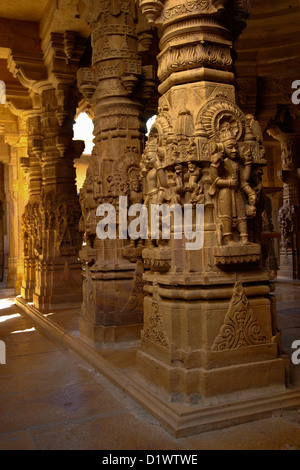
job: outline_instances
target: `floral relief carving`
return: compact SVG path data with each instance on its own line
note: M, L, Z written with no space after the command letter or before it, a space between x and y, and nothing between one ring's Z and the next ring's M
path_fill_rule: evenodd
M163 15L166 19L170 19L176 16L190 12L194 12L196 11L200 13L213 13L217 11L217 7L214 6L215 3L221 3L219 2L208 0L195 0L193 1L189 1L183 4L177 5L168 9L164 9Z
M144 271L144 267L142 261L138 260L136 264L135 274L133 281L133 286L130 297L129 297L128 301L124 307L122 311L127 311L132 312L137 310L142 312L143 304L143 300L145 295L144 290L145 282L143 278Z
M203 66L208 65L208 66L230 70L233 63L230 50L227 46L216 45L207 43L203 44L197 42L196 44L192 44L184 47L170 47L167 51L163 52L159 58L159 62L158 75L161 80L165 80L169 74L175 71L185 70L199 66Z
M38 255L41 251L42 243L42 233L41 222L40 203L35 203L33 204L29 202L26 206L24 213L22 216L22 235L24 243L24 256L26 257L33 258Z
M244 288L241 282L237 282L235 285L233 294L228 311L225 317L224 323L219 334L215 340L212 347L212 351L220 351L243 348L262 344L267 342L267 339L260 324L255 317L247 299Z
M151 341L156 344L167 349L170 349L170 343L166 333L162 315L160 311L160 303L161 299L156 289L157 285L156 283L154 286L154 293L152 299L152 304L147 325L144 336L144 340L146 339Z

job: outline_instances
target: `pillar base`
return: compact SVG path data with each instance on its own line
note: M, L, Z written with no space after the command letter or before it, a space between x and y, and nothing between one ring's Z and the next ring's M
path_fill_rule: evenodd
M124 265L124 269L106 271L102 270L91 271L87 268L84 272L83 297L79 330L82 338L89 344L98 347L113 347L122 344L132 344L136 343L140 340L143 318L143 313L142 309L144 296L142 275L143 269L142 263L138 262L134 272L131 264Z
M281 385L278 388L268 387L258 390L254 389L246 392L239 392L227 395L221 398L205 399L189 406L183 403L173 402L164 395L163 396L162 390L150 388L148 383L138 376L133 378L131 382L127 384L131 396L145 409L160 422L165 429L177 438L185 437L206 432L208 432L270 417L283 410L296 409L299 407L300 399L300 388L283 389Z
M32 302L33 298L34 290L34 288L27 287L23 287L22 285L21 290L21 296L25 301Z
M281 336L276 326L276 303L270 292L271 286L266 282L237 282L233 285L215 286L173 286L167 290L166 283L170 277L149 273L147 289L148 293L144 300L144 326L141 337L141 346L137 356L136 368L141 377L151 386L163 391L163 395L170 401L178 400L184 403L191 404L205 400L216 400L218 403L231 394L250 393L266 389L277 392L283 392L289 383L289 372L288 357L281 351Z
M7 288L11 288L15 289L16 288L17 278L17 262L16 258L9 258L8 261L8 265L7 284L6 282Z
M280 268L279 275L282 277L293 280L294 279L298 279L300 278L300 274L298 270L298 256L297 251L289 250L285 251L281 251L280 256Z
M82 285L81 266L76 258L61 258L50 262L38 262L36 272L36 282L35 291L33 295L33 302L35 307L39 310L45 311L59 308L65 305L70 306L77 305L82 302Z
M39 310L45 312L51 310L56 310L64 307L65 304L68 308L74 306L78 307L81 303L82 299L82 294L79 287L78 291L73 294L67 294L45 295L41 295L34 293L33 296L33 302L35 307Z
M183 403L189 405L203 402L207 404L226 403L230 400L230 396L234 397L239 396L259 396L267 390L271 393L283 393L286 389L286 361L284 357L273 360L236 365L211 369L197 368L189 369L179 366L169 366L162 362L155 359L149 355L139 351L137 355L137 372L140 373L144 380L153 391L163 390L162 395L169 401Z
M215 430L270 417L276 413L286 410L299 408L300 402L300 388L292 387L285 389L282 385L263 388L259 390L255 389L233 393L221 397L203 398L188 405L182 402L171 401L165 392L149 383L137 372L133 362L134 352L126 356L126 349L124 348L110 354L105 351L103 354L93 348L79 337L76 332L64 329L50 317L45 316L32 305L27 304L22 298L17 298L16 303L29 317L48 333L52 335L59 341L79 355L121 390L128 395L159 421L162 426L173 435L178 438ZM124 357L127 362L124 368Z
M80 338L92 347L99 348L109 348L128 345L131 346L138 345L140 340L141 331L143 326L142 324L136 324L121 326L100 326L94 325L81 319L80 318L79 325Z

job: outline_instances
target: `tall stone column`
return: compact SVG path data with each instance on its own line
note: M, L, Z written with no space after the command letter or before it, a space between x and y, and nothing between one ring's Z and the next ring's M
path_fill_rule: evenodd
M143 119L144 101L153 85L152 66L143 67L139 49L138 34L136 28L136 10L134 0L105 0L100 2L96 0L86 0L86 18L91 28L92 54L92 66L79 70L78 81L80 90L87 101L91 103L94 115L94 148L84 185L80 195L82 211L82 230L86 235L86 245L81 253L84 278L82 313L80 321L80 332L83 338L95 345L105 345L139 339L142 319L143 283L142 276L141 243L127 240L127 233L119 239L119 226L117 222L116 239L99 239L96 235L96 226L100 219L96 214L97 207L104 203L113 205L117 212L117 221L120 214L127 225L127 207L132 204L142 202L141 183L139 172L140 159L144 144L145 123ZM118 210L120 196L127 197L123 209Z
M28 191L27 176L22 163L27 153L27 137L24 122L20 115L12 114L8 108L6 111L6 119L9 119L3 127L3 132L5 137L5 141L9 146L9 156L5 162L4 179L4 190L6 202L6 223L8 251L7 267L4 268L7 270L7 276L6 283L8 288L14 288L16 294L20 294L23 274L23 252L22 241L19 237L21 226L21 216L28 197Z
M3 184L2 201L3 223L3 275L2 282L6 287L8 275L8 268L9 246L9 206L8 199L9 193L8 176L8 167L7 163L9 162L10 158L9 146L4 139L4 134L0 138L0 148L1 162L3 165ZM0 124L0 133L5 132L5 125Z
M41 161L42 145L41 124L39 112L34 111L30 113L27 122L28 144L28 157L29 161L28 169L29 189L28 187L29 199L22 217L22 236L24 244L24 273L22 283L21 294L25 301L32 301L36 282L36 260L41 249L41 233L40 216L39 212L40 208L42 183L42 170Z
M280 260L280 268L279 275L291 279L300 279L300 225L299 221L300 215L300 196L299 189L300 167L300 135L297 129L298 125L296 121L291 121L289 113L287 111L284 119L280 122L274 120L269 124L268 133L274 138L280 142L281 148L282 169L279 176L283 183L283 205L279 211L279 220L281 231Z
M234 84L234 42L246 23L249 1L212 0L184 2L140 0L140 8L150 23L159 27L160 47L158 75L161 82L158 116L152 127L142 161L146 203L150 216L153 211L153 204L163 203L180 209L179 218L172 215L170 240L163 239L163 230L157 240L149 240L143 254L145 266L149 269L145 275L144 323L141 345L137 355L137 370L142 384L171 401L180 401L189 404L210 404L233 400L237 393L245 397L267 394L285 390L285 360L281 355L279 334L276 328L275 302L270 293L272 289L267 272L262 269L260 244L254 243L257 237L253 230L261 187L261 172L266 163L261 142L261 130L253 117L249 120L237 105ZM187 206L192 207L193 220L182 218ZM191 229L199 232L190 247ZM201 209L204 205L204 219L201 218Z
M19 217L17 187L18 162L17 155L17 150L15 146L16 142L13 143L11 139L8 141L11 146L10 151L10 159L7 170L8 176L8 188L7 195L9 211L9 248L8 265L7 288L14 288L16 295L18 292L18 286L19 282L18 275L18 271L19 245L18 235L19 231ZM16 214L13 218L12 214Z
M8 59L8 68L29 91L33 113L28 122L29 146L30 199L23 216L23 232L26 256L25 265L25 274L22 293L27 300L33 298L34 305L41 310L48 310L64 303L72 304L82 301L82 288L81 267L78 255L83 241L78 228L81 212L76 186L76 176L73 162L82 152L84 148L83 142L73 142L73 127L77 104L76 75L80 59L85 49L84 40L71 31L63 33L51 33L47 42L43 43L43 54L35 54L31 57L12 51Z
M80 206L75 183L76 176L73 161L83 152L83 145L78 149L72 140L73 134L73 122L76 108L70 99L64 119L59 122L60 116L58 115L59 103L57 89L52 88L41 92L41 114L40 119L41 125L42 145L41 154L42 182L41 195L39 201L37 227L38 231L35 250L37 255L36 264L36 282L33 300L36 307L43 310L65 302L72 304L80 301L82 296L81 287L81 268L78 256L82 241L79 231L79 222L81 214Z

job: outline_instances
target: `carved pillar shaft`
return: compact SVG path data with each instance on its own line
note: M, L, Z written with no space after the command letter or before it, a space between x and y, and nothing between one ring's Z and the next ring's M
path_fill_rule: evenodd
M18 169L17 162L17 148L11 148L11 160L8 166L8 195L10 216L9 219L9 248L8 265L7 288L14 288L16 293L18 292L18 260L19 256L18 237L19 230L18 223L19 211L18 205L17 190L16 186ZM13 218L12 214L17 214Z
M28 198L28 193L27 178L24 171L23 162L27 160L27 137L25 132L23 119L19 118L15 118L14 128L9 133L9 129L5 130L5 140L10 146L9 158L7 167L5 172L6 176L4 185L6 196L7 206L9 209L9 213L7 221L7 239L8 245L7 276L7 287L14 288L16 295L20 293L23 274L23 256L22 241L19 235L21 227L21 216L23 212L25 203Z
M72 126L76 109L71 100L61 121L60 117L59 106L60 101L57 89L52 88L41 92L41 125L42 147L39 151L42 171L42 185L39 203L39 217L37 229L39 242L35 249L37 251L35 292L33 296L34 304L41 309L47 309L64 302L74 303L81 300L81 276L78 255L81 244L81 238L79 232L79 222L81 214L80 206L75 183L76 176L73 161L77 156L76 151L82 152L83 148L77 149L72 140L73 134Z
M36 282L36 260L41 248L41 233L40 218L39 214L42 183L42 171L41 162L42 144L41 125L39 113L33 113L33 117L29 117L27 122L29 166L28 171L29 187L28 185L29 199L22 217L22 234L24 246L24 273L22 282L21 293L22 297L28 301L32 301Z
M28 238L26 224L32 233L29 238L33 240L26 249L30 258L35 256L35 275L34 269L27 271L29 276L28 283L24 285L24 295L31 297L35 276L35 284L33 298L35 306L42 310L52 308L57 304L66 302L71 303L82 299L80 266L78 255L81 244L81 238L79 232L80 206L76 186L73 162L83 151L83 144L72 142L74 118L77 104L77 91L74 86L79 63L85 49L85 40L72 31L65 31L65 33L50 33L42 44L43 50L26 56L24 61L24 54L11 49L8 61L8 67L11 73L20 80L21 84L29 90L29 105L27 109L39 115L37 122L29 121L30 131L30 202L24 214L23 223L24 236ZM35 216L30 222L30 212ZM41 188L39 184L40 175L42 183Z
M258 204L261 187L261 170L266 164L261 143L261 133L253 116L249 120L237 106L234 85L234 63L233 42L245 25L248 2L215 0L184 2L139 0L142 13L160 29L159 77L161 81L158 116L152 127L142 161L146 204L150 214L154 211L153 204L165 203L169 208L175 205L181 212L176 222L171 216L170 239L164 239L163 230L157 240L150 239L143 253L144 263L149 269L145 275L144 325L141 346L137 356L137 367L142 383L146 379L148 388L164 390L165 397L189 403L198 403L239 392L276 387L285 390L285 362L278 354L277 334L274 318L274 302L268 297L271 290L268 274L262 270L260 245L252 242L250 226L258 215ZM184 214L187 206L192 207L192 219L185 219ZM191 230L194 230L194 245L190 246Z
M88 0L87 19L92 29L92 67L79 70L78 76L79 88L87 100L91 102L95 117L94 124L95 146L83 188L80 196L83 215L82 226L87 238L87 244L80 254L83 261L84 280L82 314L80 324L81 335L94 344L106 344L139 339L142 317L142 301L143 295L141 281L142 269L140 245L125 239L99 239L96 235L96 226L100 219L96 215L96 210L99 204L107 203L113 205L118 214L119 196L127 197L128 205L142 201L141 186L139 171L140 158L143 147L145 127L143 121L143 100L142 61L138 51L138 37L136 29L136 10L134 1L107 0L100 2ZM117 234L120 227L117 222Z
M300 226L299 222L300 218L299 167L300 169L300 138L296 135L281 134L282 165L281 178L283 182L283 205L279 212L279 221L281 229L280 267L280 275L292 279L300 279Z

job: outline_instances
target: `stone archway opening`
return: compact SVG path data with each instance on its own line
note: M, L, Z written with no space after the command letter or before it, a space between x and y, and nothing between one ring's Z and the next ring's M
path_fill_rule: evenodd
M146 130L147 128L146 136L148 137L150 131L152 126L155 121L157 117L157 115L155 114L146 121Z

